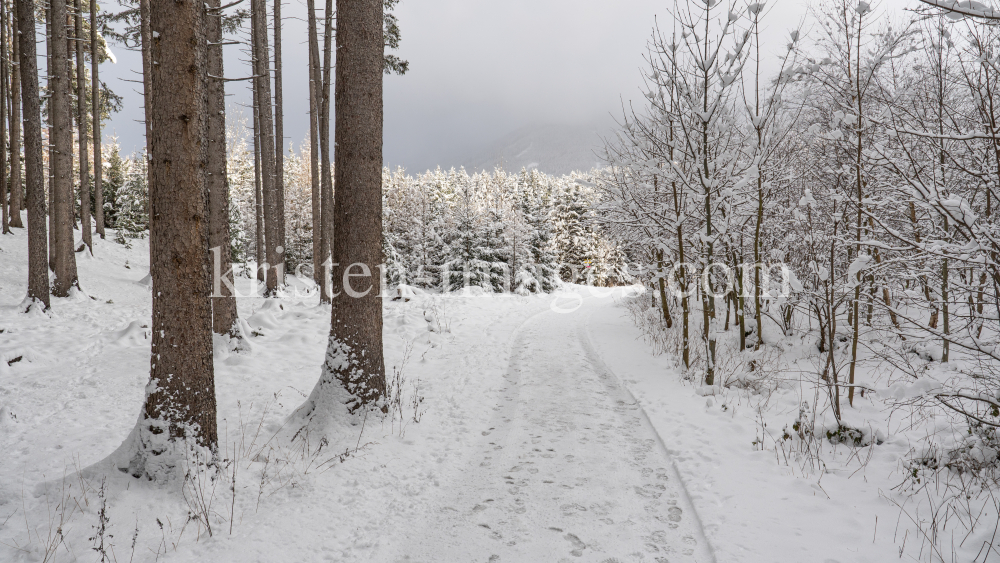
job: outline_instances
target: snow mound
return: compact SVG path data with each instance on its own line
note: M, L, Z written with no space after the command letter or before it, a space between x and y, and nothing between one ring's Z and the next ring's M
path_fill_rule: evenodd
M148 324L136 320L130 322L125 328L102 335L101 339L105 342L112 343L122 346L146 346L150 342L151 334Z
M247 319L246 323L252 327L261 329L274 330L278 328L281 324L277 316L285 309L281 302L275 299L267 299L258 311Z

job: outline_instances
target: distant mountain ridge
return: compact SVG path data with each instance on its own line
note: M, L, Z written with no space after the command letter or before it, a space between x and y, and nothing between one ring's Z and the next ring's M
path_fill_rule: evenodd
M610 131L597 125L583 126L556 124L543 124L523 127L500 138L476 154L462 160L462 165L468 173L501 168L509 172L519 172L522 168L535 169L548 174L561 175L576 171L587 171L603 165L599 156L603 146L601 137Z

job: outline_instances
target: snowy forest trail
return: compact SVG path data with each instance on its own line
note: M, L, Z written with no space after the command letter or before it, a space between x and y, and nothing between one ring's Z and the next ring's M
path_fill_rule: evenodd
M592 561L604 563L641 561L670 562L708 562L714 560L683 487L661 441L633 397L603 363L588 339L586 322L594 308L611 305L610 300L584 299L581 309L567 315L550 310L529 318L514 336L499 402L480 441L469 454L468 465L443 491L440 500L427 506L431 512L419 519L419 525L406 531L407 540L392 542L399 550L393 561Z

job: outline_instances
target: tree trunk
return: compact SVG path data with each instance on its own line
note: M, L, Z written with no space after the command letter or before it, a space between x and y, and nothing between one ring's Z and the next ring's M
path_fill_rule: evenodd
M148 114L152 136L149 140L150 160L150 242L152 289L152 330L151 377L140 427L139 463L131 464L135 476L139 468L152 478L162 462L151 458L187 454L187 447L195 444L217 450L216 403L214 385L210 283L208 271L208 203L203 171L206 133L205 89L206 67L205 12L201 3L154 0L150 1L150 30L156 33L150 45L151 66ZM173 459L161 458L169 468Z
M335 143L337 191L335 195L333 281L343 284L332 303L331 330L322 376L299 413L308 426L325 427L328 421L346 407L348 413L377 406L386 392L382 338L382 299L378 274L382 261L382 51L382 0L337 0L336 116Z
M682 215L682 202L676 181L672 181L671 184L674 209L674 216L676 233L677 253L679 268L678 272L680 279L682 319L682 359L685 371L690 368L689 332L690 328L690 306L686 274ZM673 121L671 119L668 130L668 156L671 161L675 159L674 152L675 130ZM675 106L676 100L675 96L671 93L670 102L670 112L672 113L676 110ZM676 81L676 66L671 70Z
M19 211L12 210L15 186L13 180L16 157L13 152L14 143L15 117L13 111L13 100L16 96L14 92L13 75L16 64L13 55L13 46L16 42L14 37L13 20L13 4L9 6L5 5L5 15L3 23L6 36L4 51L6 62L4 66L6 71L5 94L6 111L3 116L7 123L8 141L0 150L5 151L5 157L9 163L9 176L7 176L8 202L8 227L13 227L13 216L19 216Z
M48 267L54 274L56 267L56 200L55 161L53 111L47 111L47 118L48 174ZM53 79L53 16L50 2L45 10L46 20L46 84L50 105L52 100L51 94L55 83Z
M209 247L212 251L213 267L212 272L213 290L212 294L213 328L215 333L228 335L235 338L241 336L237 326L238 315L235 297L232 290L234 281L232 271L229 220L229 187L227 169L225 98L224 75L221 14L218 9L221 5L220 0L208 0L207 5L210 10L206 15L205 30L208 43L206 64L207 75L220 78L206 77L207 147L205 180L209 203Z
M983 312L985 303L984 299L985 285L988 276L985 271L981 273L979 289L978 290L976 312L977 321L976 328L976 338L981 338L984 324Z
M11 48L12 56L11 125L11 176L10 223L12 227L23 228L20 210L24 207L21 156L21 73L20 54L21 48L18 40L13 40ZM14 31L13 37L17 38L17 30L19 25L15 8L13 16L12 27Z
M322 234L323 224L321 210L321 196L320 185L318 123L319 116L318 91L320 83L318 66L319 61L315 11L315 0L307 0L308 19L309 75L310 159L310 172L312 209L313 267L313 280L318 285L324 283L325 278L322 264L325 260L325 255L322 248Z
M942 319L942 334L944 335L942 339L942 363L946 363L949 361L950 343L949 339L950 329L949 323L950 319L949 310L949 269L948 258L942 259L942 281L941 289L942 303L941 307ZM944 228L947 233L947 221Z
M711 283L711 270L714 249L712 215L712 187L710 175L710 161L712 148L709 142L709 123L707 117L702 117L702 144L700 148L702 161L706 237L703 244L702 267L705 282L699 284L702 294L703 322L703 335L707 344L706 357L706 369L704 384L708 386L715 385L716 344L715 324L716 320L714 289ZM708 116L709 92L710 85L709 68L703 68L702 89L703 114ZM705 35L707 43L709 20L706 16L705 21Z
M261 187L259 126L255 112L254 123L254 137L255 141L254 152L255 184L254 182L255 196L255 259L257 264L256 273L256 279L264 283L266 271L265 244L264 237L263 196Z
M66 0L67 12L67 73L70 92L70 113L67 122L70 128L73 128L78 118L77 108L73 101L76 96L76 85L75 46L75 27L72 13L73 7L72 0ZM74 168L71 168L71 214L73 229L77 228L77 219L80 213L76 206L81 203L76 185L77 178L75 170L75 161L71 158Z
M682 360L686 371L690 368L690 318L691 314L690 295L687 279L688 272L684 260L684 245L682 228L679 224L676 229L677 233L678 254L680 267L678 272L683 281L679 284L682 292L681 304L682 310Z
M723 301L726 312L725 315L724 327L723 330L728 332L730 327L730 316L731 308L730 306L733 299L731 292L724 293Z
M839 380L839 372L835 363L837 319L837 304L835 288L831 282L824 282L824 293L827 306L827 314L829 329L829 350L827 354L827 365L824 379L832 382L830 397L835 417L839 425L841 418L841 402ZM829 265L830 278L832 282L836 264L837 223L834 222L833 237L830 242ZM836 212L836 204L833 211Z
M53 228L56 232L54 295L62 297L68 296L72 287L79 287L74 249L73 182L72 146L73 142L71 107L68 42L67 38L68 18L66 0L51 0L52 22L52 73L50 78L52 85L50 104L53 127L52 141L54 156L52 164L55 196L54 224Z
M0 231L4 234L11 234L8 199L9 177L7 173L6 160L8 156L6 138L8 118L7 104L9 92L7 79L8 73L8 61L7 54L9 37L7 31L7 7L5 2L0 2L0 56L0 107Z
M763 345L762 320L762 284L761 268L766 266L762 263L762 253L761 230L765 211L764 204L763 181L758 172L757 183L757 205L754 238L754 309L757 337L753 347L756 352Z
M282 266L281 272L284 272L286 250L285 246L286 242L284 172L284 156L283 103L281 41L281 0L274 0L273 16L274 20L274 112L275 156L275 175L274 186L277 208L275 212L276 223L276 236L275 243L276 255ZM283 278L278 280L279 284L284 284Z
M264 206L261 177L261 147L258 92L256 77L251 81L254 149L254 159L255 241L256 279L264 282L267 268L265 253L264 214ZM254 31L256 27L256 11L251 9L251 62L252 74L256 76L259 70L256 55L256 41Z
M853 402L860 329L860 299L861 285L863 280L861 270L856 275L856 282L850 314L850 319L853 323L852 330L852 345L848 381L850 386L848 392L849 406L853 406ZM860 258L863 248L863 212L864 198L863 194L865 183L862 173L863 139L859 121L859 127L856 131L855 172L856 193L857 197L856 256ZM863 98L861 88L861 49L860 41L855 46L857 50L857 56L855 60L855 74L856 78L854 82L855 91L853 100L856 104L856 114L860 119L863 115ZM857 37L861 37L863 23L862 18L857 17Z
M75 25L77 96L79 161L80 175L81 224L82 238L89 251L93 254L92 236L90 181L88 147L89 140L88 127L86 75L83 34L83 21L81 0L75 0L74 4L76 12Z
M49 308L48 251L47 245L46 222L39 88L35 37L34 0L17 0L18 22L19 65L23 73L22 88L24 124L24 142L28 221L28 301L42 303L45 310Z
M663 251L661 248L657 253L658 268L660 275L658 279L658 287L663 317L667 328L672 328L673 321L669 310L663 273L664 266Z
M735 304L738 326L740 333L739 339L741 352L746 350L745 301L745 286L744 267L742 264L737 267ZM743 244L741 239L739 262L742 263L744 258L743 249ZM737 257L734 254L734 263Z
M332 63L333 25L333 0L327 0L325 7L324 52L320 105L319 129L321 153L321 214L322 218L321 237L321 244L323 255L323 276L324 282L321 286L321 302L329 304L332 300L332 272L334 225L335 220L334 215L333 182L331 166L330 140L329 136L330 126Z
M253 0L252 6L257 15L253 21L255 42L254 47L257 68L254 74L257 93L257 108L259 119L258 133L260 138L262 192L264 204L264 239L265 256L267 267L265 296L274 296L282 282L283 259L276 248L280 247L277 215L280 210L275 185L276 176L274 126L272 117L270 73L267 67L270 60L267 35L266 5L264 0Z
M103 189L102 183L103 177L101 119L101 106L99 70L101 47L98 42L97 23L97 0L90 0L90 21L91 27L90 40L91 44L92 98L92 105L94 161L94 194L96 231L103 240L105 236Z
M140 33L142 45L143 85L144 117L146 140L146 151L145 156L148 163L150 156L149 144L153 134L150 116L151 84L152 57L151 53L152 37L152 32L150 28L150 0L139 0L140 12ZM151 184L152 178L151 168L147 166L147 186ZM151 211L151 202L149 202L147 211Z
M11 227L24 228L24 223L21 219L21 210L24 206L24 187L21 178L21 78L20 47L17 37L17 8L12 2L11 21L11 43L10 48L11 60L10 123L10 197L8 211Z
M382 232L383 36L382 31L383 9L381 0L337 0L335 111L335 139L336 185L342 187L334 194L334 216L333 279L339 283L349 273L363 273L367 267L374 276L363 280L357 290L352 289L351 279L347 278L340 297L332 303L332 326L325 368L327 375L338 378L352 397L351 410L379 400L385 394L385 380L382 335L382 301L378 276L382 263Z

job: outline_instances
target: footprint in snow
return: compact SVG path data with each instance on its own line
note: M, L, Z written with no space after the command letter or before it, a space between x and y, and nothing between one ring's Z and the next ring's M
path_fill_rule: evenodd
M644 485L643 487L634 486L635 493L645 498L650 498L655 499L659 498L662 494L662 492L655 489L663 489L663 486Z
M594 513L599 516L605 516L609 515L611 510L613 507L613 503L609 501L604 503L594 503L589 506L590 510Z
M666 531L659 530L652 533L648 538L648 540L657 545L664 545L668 543Z
M576 557L580 557L583 555L583 551L586 547L586 544L580 540L580 538L574 534L569 533L564 536L564 538L571 543L574 548L570 553Z
M682 509L676 506L671 506L668 510L668 519L673 522L680 522L682 518Z

